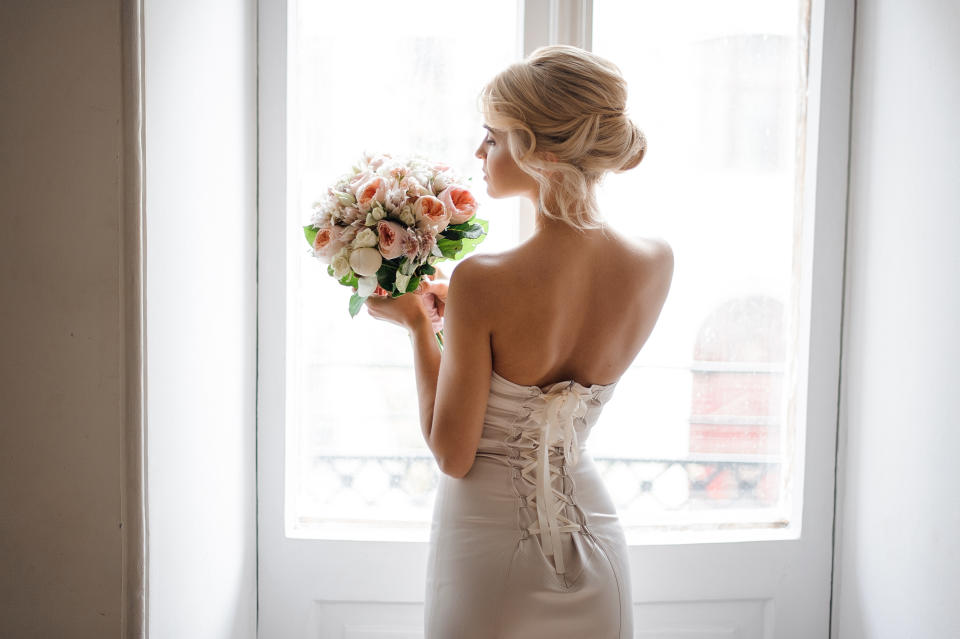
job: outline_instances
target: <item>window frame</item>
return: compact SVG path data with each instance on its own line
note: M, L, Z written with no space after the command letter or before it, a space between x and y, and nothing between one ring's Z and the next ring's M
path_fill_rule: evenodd
M808 267L803 269L799 285L801 304L798 332L795 409L796 423L806 425L795 441L804 462L793 471L790 524L782 528L769 530L755 528L704 533L673 531L659 540L628 538L630 545L799 538L808 508L833 508L842 314L852 47L852 0L810 0L811 15L803 170L804 180L801 193L805 219L798 249ZM288 234L299 229L288 208L295 196L287 177L287 167L292 164L292 149L287 147L287 126L290 119L286 73L260 73L258 264L258 388L258 432L258 482L263 526L285 522L283 490L295 469L285 466L285 458L294 459L285 436L285 417L291 409L286 383L294 377L286 357L290 334L286 273L299 255L286 252ZM543 44L561 42L591 48L592 0L518 0L523 17L524 54ZM278 42L260 52L261 68L287 69L288 1L278 0L271 9L260 8L260 30ZM835 460L832 474L804 473L808 457ZM531 207L521 213L521 237L533 230L533 211Z

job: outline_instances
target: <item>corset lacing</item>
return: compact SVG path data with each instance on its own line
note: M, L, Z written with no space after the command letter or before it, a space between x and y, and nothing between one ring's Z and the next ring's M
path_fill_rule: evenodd
M581 524L573 521L564 514L565 505L574 503L564 492L553 487L552 482L554 475L564 475L550 461L551 449L561 448L563 467L576 465L579 459L579 444L575 421L584 417L588 410L587 402L592 396L590 389L580 388L571 384L567 387L538 394L530 400L533 404L526 406L530 422L540 427L535 429L522 429L518 439L527 441L533 446L521 446L517 457L524 461L519 475L536 487L535 495L528 496L527 501L536 501L537 523L527 529L528 533L540 535L543 554L554 557L554 565L557 573L563 575L565 569L560 533L582 530Z

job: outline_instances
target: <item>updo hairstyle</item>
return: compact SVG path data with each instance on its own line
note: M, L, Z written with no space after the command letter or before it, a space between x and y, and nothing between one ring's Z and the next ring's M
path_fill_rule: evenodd
M522 61L509 66L486 85L479 96L480 108L488 126L505 133L508 149L517 165L540 184L538 211L547 218L563 221L580 230L602 227L594 190L595 186L608 171L619 173L636 167L644 157L647 145L644 134L625 113L627 86L617 66L600 56L573 46L551 45L538 48Z

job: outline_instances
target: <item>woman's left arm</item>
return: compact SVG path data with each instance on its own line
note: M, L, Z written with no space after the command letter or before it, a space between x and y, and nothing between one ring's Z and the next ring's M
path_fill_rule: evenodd
M488 278L484 268L477 260L468 258L455 269L450 284L444 316L444 352L441 358L432 325L417 294L408 294L395 299L370 297L367 301L368 312L373 317L393 322L407 328L413 346L416 382L422 433L442 472L457 478L463 477L472 467L482 430L492 369L492 357L490 349L490 332L483 309L488 302L484 294Z

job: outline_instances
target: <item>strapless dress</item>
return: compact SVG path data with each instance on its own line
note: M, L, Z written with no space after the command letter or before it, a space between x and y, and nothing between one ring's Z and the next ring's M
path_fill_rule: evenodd
M462 479L441 475L431 525L424 618L426 639L625 639L633 636L629 562L626 540L614 506L584 443L617 384L584 386L571 380L542 387L516 384L493 371L481 439L473 467Z

